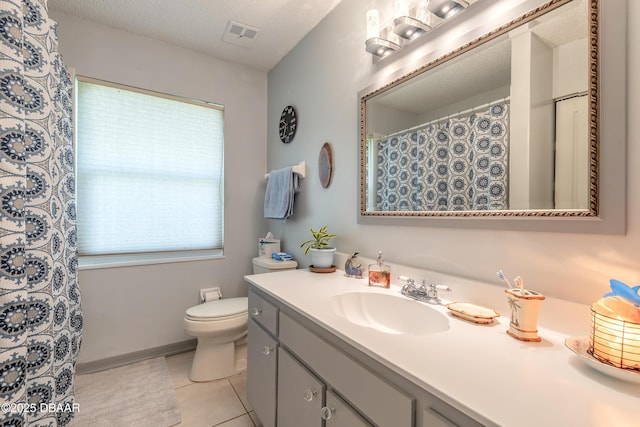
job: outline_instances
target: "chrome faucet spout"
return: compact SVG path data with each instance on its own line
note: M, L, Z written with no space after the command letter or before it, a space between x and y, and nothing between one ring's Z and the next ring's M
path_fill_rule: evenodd
M442 302L438 295L438 290L445 291L452 291L448 286L432 284L427 285L425 279L420 287L416 287L413 279L407 278L406 283L402 288L400 292L404 295L419 301L435 304L441 304Z

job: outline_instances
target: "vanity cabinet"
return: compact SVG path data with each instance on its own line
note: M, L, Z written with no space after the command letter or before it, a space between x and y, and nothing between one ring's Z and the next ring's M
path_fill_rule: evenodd
M481 425L466 415L367 356L357 351L339 338L286 305L268 299L250 286L249 299L250 320L249 328L247 393L249 401L265 427L372 427L441 427L445 426L476 427ZM251 309L259 305L263 310L251 316Z

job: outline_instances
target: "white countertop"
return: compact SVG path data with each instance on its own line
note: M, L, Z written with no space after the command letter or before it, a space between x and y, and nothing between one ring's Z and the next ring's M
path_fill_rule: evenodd
M330 297L347 292L373 292L399 294L400 283L392 284L391 289L368 287L366 279L346 278L343 271L319 275L303 269L247 276L246 280L277 300L298 312L421 387L486 425L513 426L580 426L624 427L640 425L640 385L611 378L593 369L564 345L564 341L572 332L585 330L581 335L588 335L588 307L547 297L540 314L539 343L520 342L506 334L509 322L506 299L502 288L451 276L439 275L439 283L445 283L454 289L451 294L441 294L447 301L467 301L493 308L503 315L492 325L478 325L453 317L445 306L428 306L445 314L449 320L449 329L443 332L420 336L385 333L349 322L331 311Z

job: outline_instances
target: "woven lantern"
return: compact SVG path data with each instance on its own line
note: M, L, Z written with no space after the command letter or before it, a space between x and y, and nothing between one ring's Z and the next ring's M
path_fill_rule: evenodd
M589 341L589 353L602 362L622 369L640 371L640 309L627 300L618 296L610 296L602 299L592 305L591 310L591 323Z

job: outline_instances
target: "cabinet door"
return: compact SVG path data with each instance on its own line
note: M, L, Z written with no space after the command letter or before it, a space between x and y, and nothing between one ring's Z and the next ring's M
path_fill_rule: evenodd
M278 400L277 427L322 427L321 411L323 404L323 399L325 388L324 384L320 381L285 350L280 346L278 358Z
M277 363L277 342L251 319L248 323L247 374L247 398L264 427L276 427L276 395Z
M326 419L326 427L371 427L371 425L366 421L345 402L331 390L326 392L326 404L322 411L323 418Z

